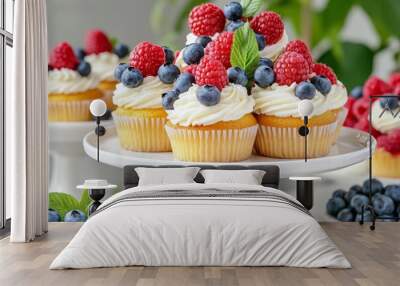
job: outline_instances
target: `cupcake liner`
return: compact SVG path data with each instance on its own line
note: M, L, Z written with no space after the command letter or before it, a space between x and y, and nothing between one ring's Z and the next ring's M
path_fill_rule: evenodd
M392 178L400 178L400 155L394 155L388 152L383 149L378 149L373 156L372 166L372 170L373 176Z
M92 101L92 99L88 100L72 100L64 101L54 100L48 99L48 120L51 121L90 121L93 119L89 109L90 104Z
M338 114L337 120L337 124L335 136L333 143L334 144L335 144L340 135L340 133L346 118L348 113L348 109L343 107L344 108L341 108Z
M154 118L146 117L120 116L114 112L112 113L120 143L122 148L130 151L145 152L167 152L171 151L171 146L167 135L164 128L167 119L163 117L152 117Z
M293 128L289 127L285 128L260 125L260 127L256 138L255 145L256 152L261 155L269 157L278 158L297 159L304 158L305 150L305 138L298 133L298 128ZM337 123L335 122L327 125L309 127L309 133L307 137L307 152L308 158L314 158L324 156L328 154L332 145L333 139L334 141Z
M165 128L171 143L173 152L175 158L182 161L201 162L232 162L245 160L250 157L254 143L258 126L254 125L246 128L236 129L223 129L207 130L187 128L176 128L166 125Z

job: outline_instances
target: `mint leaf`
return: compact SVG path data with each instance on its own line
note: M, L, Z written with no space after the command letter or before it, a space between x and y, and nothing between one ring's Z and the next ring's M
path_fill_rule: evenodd
M248 23L247 23L241 27L234 32L234 36L230 58L231 65L234 67L239 67L244 70L247 76L250 80L253 79L254 72L258 65L259 61L259 52L256 37L254 31L250 27Z
M80 209L80 204L76 198L71 195L64 193L53 192L49 193L49 208L53 209L57 211L61 217L62 222L64 219L65 214L69 211L73 210Z
M262 5L263 1L261 0L241 0L241 2L240 2L243 9L243 16L246 17L251 17L255 15L260 9Z
M118 40L116 37L112 37L109 39L111 44L112 44L112 47L115 47L119 41Z

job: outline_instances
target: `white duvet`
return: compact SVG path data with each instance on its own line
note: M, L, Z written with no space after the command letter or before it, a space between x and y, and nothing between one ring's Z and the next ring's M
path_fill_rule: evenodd
M205 197L165 198L155 198L123 201L113 204L112 202L133 192L180 190L201 190L213 188L220 190L260 190L286 197L295 202L294 198L278 190L255 185L207 184L184 184L159 186L137 187L123 191L106 200L102 205L103 210L92 217L86 222L68 245L51 264L50 269L106 267L126 266L130 265L163 266L278 266L351 268L350 264L316 221L309 215L290 205L276 201L253 198L237 198L233 197L221 198Z

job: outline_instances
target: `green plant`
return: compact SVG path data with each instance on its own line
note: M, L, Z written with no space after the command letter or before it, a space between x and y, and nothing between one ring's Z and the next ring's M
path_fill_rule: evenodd
M380 52L388 47L389 41L392 37L400 38L400 6L398 0L327 0L325 6L319 8L312 5L313 0L241 0L243 6L253 5L257 8L256 2L262 2L262 7L279 13L291 27L296 37L305 40L313 50L316 59L329 65L334 69L338 76L349 89L357 85L361 85L372 72L374 57ZM178 40L184 30L187 17L191 9L195 6L208 1L202 0L188 0L184 1L170 0L158 0L155 4L151 19L152 27L163 35L162 42L176 48L182 47ZM370 47L362 43L346 41L342 39L341 34L346 23L350 11L357 7L367 14L379 38L379 45L375 47ZM174 22L169 25L160 19L165 19L164 10L170 6L179 5L179 9ZM398 53L395 60L400 58Z
M80 210L88 216L88 207L92 202L88 194L88 190L84 190L79 201L73 196L69 194L65 193L55 192L49 193L49 208L56 210L60 215L62 222L64 219L64 217L67 212L73 210Z

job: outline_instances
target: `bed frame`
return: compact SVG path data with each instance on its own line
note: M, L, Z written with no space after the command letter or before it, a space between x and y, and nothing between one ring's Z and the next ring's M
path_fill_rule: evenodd
M168 168L191 167L198 167L202 169L208 169L231 170L262 170L266 171L262 181L262 185L267 187L278 188L280 179L280 171L278 166L272 165L255 165L249 166L227 165L222 165L218 166L210 165L176 165L160 166L138 165L128 165L124 167L124 189L138 186L139 178L134 168L140 167L153 168ZM204 179L200 173L193 179L198 183L204 183Z

